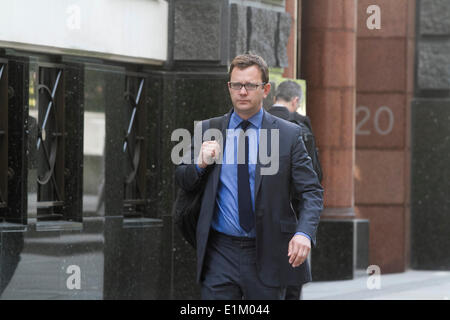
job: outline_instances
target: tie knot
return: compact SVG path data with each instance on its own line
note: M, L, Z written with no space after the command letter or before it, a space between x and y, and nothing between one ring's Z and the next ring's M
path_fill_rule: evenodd
M241 127L245 132L246 130L250 124L251 123L247 120L243 120L241 123Z

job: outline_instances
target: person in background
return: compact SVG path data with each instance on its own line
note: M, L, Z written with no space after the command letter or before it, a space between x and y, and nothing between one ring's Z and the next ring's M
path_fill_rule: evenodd
M290 121L299 125L302 129L302 137L308 153L312 160L313 167L321 183L322 180L322 172L318 155L318 151L315 144L315 139L312 130L312 128L309 117L301 115L296 111L299 107L302 96L302 91L300 86L297 82L290 80L286 80L278 85L274 99L274 104L269 108L268 112L282 119ZM285 300L297 300L301 299L302 284L301 286L287 286Z

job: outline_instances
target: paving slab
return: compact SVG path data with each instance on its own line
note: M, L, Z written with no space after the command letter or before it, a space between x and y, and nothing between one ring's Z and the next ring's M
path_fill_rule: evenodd
M358 274L353 280L314 282L309 283L304 286L302 296L302 300L450 300L450 271L427 271L409 270L402 273L379 275L379 278L375 278L366 274Z

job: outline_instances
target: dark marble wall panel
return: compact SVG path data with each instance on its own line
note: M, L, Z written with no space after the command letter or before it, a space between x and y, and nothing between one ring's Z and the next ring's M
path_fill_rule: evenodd
M162 88L163 84L161 79L148 77L146 81L147 91L146 101L147 115L147 174L147 190L146 188L148 204L146 217L155 218L160 217L160 211L161 205L159 199L163 197L161 186L162 174L161 176L162 165L161 156L162 140L161 136L162 126L162 113L161 111L163 107L161 103L162 97Z
M278 19L278 13L269 10L251 7L249 7L249 18L250 18L248 27L249 37L249 50L263 57L267 64L271 67L277 66L276 53L276 38Z
M174 39L173 52L174 60L180 63L217 63L221 65L226 65L237 55L251 51L262 56L270 67L286 67L288 63L287 58L287 42L290 34L291 16L278 9L273 11L267 7L258 5L258 3L229 3L223 0L213 0L209 1L195 0L189 1L175 0L174 5L174 28L173 35Z
M344 280L353 278L354 264L354 254L353 250L354 244L354 227L355 225L353 220L321 220L317 233L317 246L311 249L311 271L313 281L323 281Z
M449 201L450 187L450 100L416 99L412 104L412 131L411 170L412 174L411 183L411 267L419 269L450 269L450 256L447 251L450 246L449 232L450 228L450 205Z
M208 118L222 115L229 111L232 107L227 88L228 74L224 73L211 76L199 74L195 77L196 75L180 74L180 78L176 80L175 84L177 93L175 98L177 126L182 128L186 128L193 133L194 122Z
M157 129L158 136L150 139L155 142L153 146L149 147L150 152L149 159L152 163L150 167L150 171L151 175L154 179L150 182L153 201L158 203L158 217L171 216L171 208L173 200L173 167L170 161L170 136L172 131L175 127L175 120L174 97L176 94L173 84L173 75L163 72L161 73L150 73L149 80L149 88L148 93L151 105L151 110L158 110L156 116L160 121ZM158 171L154 171L157 167Z
M150 256L144 256L144 260L152 261L153 265L149 266L149 262L145 261L143 271L146 275L144 281L153 285L145 285L145 295L158 299L170 299L173 295L173 276L172 272L173 246L173 227L171 213L173 198L173 166L167 160L168 145L167 136L169 129L174 127L174 114L172 98L175 93L172 86L168 85L167 76L162 73L150 73L148 80L148 112L149 134L148 132L149 143L148 147L149 153L147 158L148 164L148 181L149 217L159 219L162 225L156 234L160 235L156 238L145 233L144 245L155 253Z
M450 87L450 40L443 41L423 40L418 44L418 86L422 89L448 90Z
M173 290L174 291L172 265L173 267L173 225L171 216L164 216L162 219L162 227L159 232L160 234L159 243L157 243L159 252L157 250L151 259L154 263L154 267L157 271L157 276L156 278L150 273L152 269L150 267L148 274L145 276L155 285L153 287L145 286L146 290L152 291L152 296L156 299L170 299L174 297ZM154 244L144 240L146 246ZM144 262L144 269L147 265L147 262Z
M21 254L23 249L24 243L24 237L22 232L1 232L0 235L0 297L2 299L3 293L10 283L13 276L21 259Z
M127 277L126 272L123 276L122 272L127 271L120 268L126 256L126 251L118 249L124 241L120 233L122 229L123 219L118 217L110 217L105 220L104 231L105 242L104 253L104 268L103 275L104 284L103 286L104 290L103 299L117 299L129 296L128 288L124 288L125 284L123 283L129 279L120 280Z
M125 70L119 71L104 72L105 82L105 148L105 158L104 162L105 168L105 187L104 191L105 203L105 216L122 216L123 206L124 172L123 168L125 155L122 150L126 129L124 106L125 78Z
M65 138L65 165L64 180L65 184L64 188L65 214L67 220L82 222L82 215L83 169L83 137L84 115L84 65L79 63L74 63L66 62L65 75L65 130L67 134Z
M417 14L416 57L416 96L421 96L430 94L449 97L450 87L450 24L449 20L450 12L450 2L443 0L417 0Z
M182 238L173 224L171 216L176 189L174 178L174 171L175 167L171 160L171 149L179 142L170 142L172 131L178 128L185 128L193 134L194 122L223 114L231 109L231 104L226 83L229 77L224 69L222 73L180 72L166 72L152 73L150 79L154 86L151 92L151 98L154 103L159 103L162 117L161 134L161 178L159 203L160 207L160 215L164 221L163 234L164 244L161 255L165 257L170 255L172 263L171 298L178 299L192 299L199 298L199 288L195 281L196 273L196 259L195 252ZM170 240L171 246L166 242ZM167 251L169 247L171 252Z
M6 214L6 220L15 223L26 224L27 220L27 153L28 129L27 131L28 119L28 84L29 80L28 75L28 58L23 58L9 57L9 71L8 124L8 149L9 147L8 158L9 175L8 184L8 210Z
M223 12L222 13L223 4L223 0L211 0L207 1L197 0L186 1L174 0L175 9L174 48L174 60L213 61L219 61L221 58L221 46L222 40L221 36Z
M171 210L173 201L174 187L173 181L174 173L174 166L171 160L171 149L179 142L171 142L171 135L173 131L178 128L184 128L188 130L193 134L194 122L226 113L232 106L229 98L227 86L228 76L224 70L222 73L213 73L205 74L192 72L188 73L176 72L170 72L152 73L150 76L150 81L154 86L150 93L150 98L154 107L159 108L162 121L160 125L160 147L159 151L161 155L160 160L161 171L160 192L160 215L171 215Z
M450 76L450 25L449 20L450 2L443 0L417 0L416 57L416 79L414 97L411 104L411 240L411 268L433 270L434 269L450 270L450 258L448 254L450 222L449 208L450 180Z
M369 220L358 220L355 222L356 228L356 237L357 241L356 246L356 254L355 269L366 270L369 265Z
M3 222L7 208L7 199L8 193L7 189L8 183L8 60L0 58L0 222Z
M287 46L290 34L291 26L292 22L290 13L279 13L278 18L279 23L278 24L277 36L276 37L277 41L276 50L277 66L282 67L288 67L289 65L287 51Z
M266 9L253 7L247 7L247 50L259 55L264 58L269 67L287 67L288 63L287 56L287 44L290 33L291 17L288 13L281 13Z
M247 7L243 5L237 4L231 4L230 7L230 59L240 54L244 53L248 50L247 45Z
M105 255L104 266L104 299L132 299L138 297L138 284L133 278L137 276L136 273L140 268L139 262L140 254L140 250L134 250L137 241L139 243L139 235L135 229L125 230L123 227L123 219L118 217L107 217L105 220L104 234L105 240L104 257ZM125 246L129 250L122 250Z
M420 24L420 34L425 35L450 35L450 3L446 0L420 0L420 10L419 14Z
M168 293L170 288L170 282L165 282L161 279L168 279L167 275L170 265L168 260L165 260L166 256L164 253L168 249L166 246L171 243L164 241L170 234L166 228L164 228L164 223L168 220L157 220L144 227L140 232L142 233L141 246L142 259L141 260L141 271L138 278L140 286L140 295L139 299L168 299L169 297Z
M179 79L175 82L177 93L176 97L177 115L177 126L188 129L193 134L194 122L213 117L222 115L227 112L232 108L226 84L228 80L228 75L224 72L222 75L218 74L213 78L200 74L196 77L188 77ZM176 228L174 231L175 235L174 246L175 253L174 260L174 281L175 287L174 294L174 298L178 299L187 298L199 298L199 287L194 282L196 274L196 258L195 251L178 235Z
M112 217L105 217L104 276L104 299L169 299L170 290L170 257L164 254L163 247L169 251L171 242L163 241L165 233L162 221L150 221L141 219L131 226L124 224L124 219Z

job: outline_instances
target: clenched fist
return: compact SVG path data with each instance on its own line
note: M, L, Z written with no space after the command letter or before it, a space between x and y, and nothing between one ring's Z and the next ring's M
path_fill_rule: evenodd
M200 168L206 168L207 165L210 165L214 163L214 161L218 160L220 156L220 146L218 142L216 141L206 141L202 143L201 149L197 160L197 164L198 164Z

